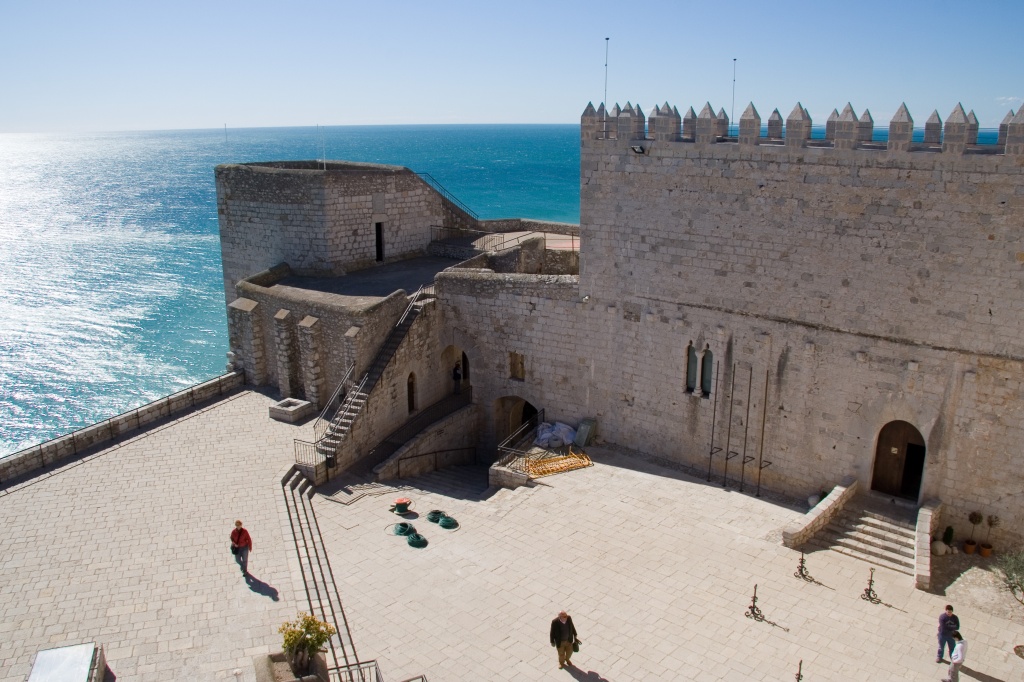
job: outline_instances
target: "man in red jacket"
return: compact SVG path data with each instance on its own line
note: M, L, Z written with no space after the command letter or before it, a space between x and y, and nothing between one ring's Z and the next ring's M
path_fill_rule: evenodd
M235 555L236 561L240 567L243 575L248 575L247 566L249 553L252 549L252 541L248 531L244 528L241 520L236 520L235 524L235 528L230 535L232 551Z

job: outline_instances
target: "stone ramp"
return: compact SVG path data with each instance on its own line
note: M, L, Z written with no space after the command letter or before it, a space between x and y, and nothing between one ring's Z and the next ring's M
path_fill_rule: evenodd
M805 550L830 550L908 575L914 576L916 510L881 501L869 496L860 495L852 499L835 518L804 545Z

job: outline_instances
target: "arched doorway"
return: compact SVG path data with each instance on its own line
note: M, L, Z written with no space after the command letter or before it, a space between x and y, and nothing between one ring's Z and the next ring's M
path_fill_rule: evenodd
M538 411L535 406L523 399L516 396L506 396L496 400L494 406L496 439L500 443L518 430L522 425L527 423L537 415Z
M918 500L922 480L926 449L924 438L912 424L904 421L894 421L885 425L880 431L876 450L871 488L876 491L897 497L914 501Z
M445 380L449 386L453 386L453 392L456 392L452 383L455 377L454 368L459 367L460 380L458 382L460 391L471 387L470 364L469 358L462 348L452 345L450 345L443 350L441 357L441 367L445 374Z

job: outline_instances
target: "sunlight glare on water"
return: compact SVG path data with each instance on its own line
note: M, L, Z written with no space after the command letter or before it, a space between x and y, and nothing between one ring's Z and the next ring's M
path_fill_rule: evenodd
M0 134L0 456L75 430L222 373L227 340L213 170L218 163L319 158L325 147L327 158L403 165L430 174L484 218L519 217L579 222L578 126L404 126L261 129L87 134Z

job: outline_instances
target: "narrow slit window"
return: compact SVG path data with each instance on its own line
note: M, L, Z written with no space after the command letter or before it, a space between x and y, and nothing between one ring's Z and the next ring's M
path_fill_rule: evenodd
M714 365L713 358L713 354L709 349L707 345L703 354L701 370L701 389L702 397L707 398L711 395L713 379L713 369Z
M696 351L691 340L688 345L686 351L687 362L686 367L686 376L685 385L687 393L692 393L696 390L698 370L698 360Z
M525 381L525 359L523 355L516 352L509 352L509 375L510 379L521 381Z

